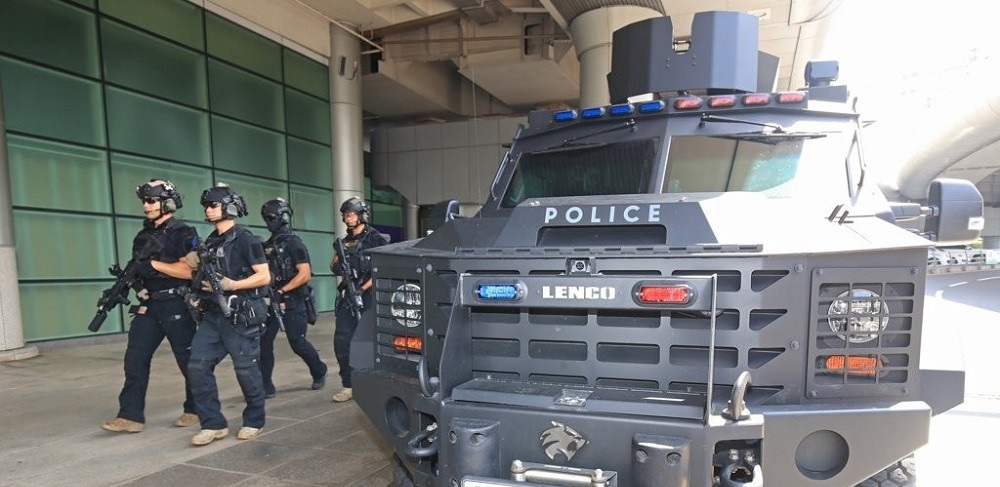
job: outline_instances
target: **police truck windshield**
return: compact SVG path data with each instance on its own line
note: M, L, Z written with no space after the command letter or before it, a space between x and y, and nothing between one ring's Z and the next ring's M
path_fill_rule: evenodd
M760 132L710 137L702 136L680 136L671 139L667 159L667 170L662 191L666 193L743 191L748 192L764 192L774 196L787 196L800 189L845 195L848 191L848 179L847 164L856 152L852 133L772 133Z
M596 145L578 146L524 153L520 157L513 176L502 201L502 207L513 207L530 198L595 195L634 194L647 192L660 138L654 138Z

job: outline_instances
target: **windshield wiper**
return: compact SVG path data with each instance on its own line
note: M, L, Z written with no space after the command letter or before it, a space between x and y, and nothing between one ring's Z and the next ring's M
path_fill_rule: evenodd
M780 125L775 123L765 123L742 119L725 117L708 114L702 114L700 121L699 127L704 127L707 122L736 123L759 126L773 129L774 133L784 133L788 132Z
M596 146L605 145L600 143L590 144L582 144L576 143L580 140L615 131L627 128L635 132L637 123L634 119L630 119L622 123L611 127L577 136L563 141L559 144L553 145L545 148L529 152L535 154L549 152L565 148L575 149L588 146Z

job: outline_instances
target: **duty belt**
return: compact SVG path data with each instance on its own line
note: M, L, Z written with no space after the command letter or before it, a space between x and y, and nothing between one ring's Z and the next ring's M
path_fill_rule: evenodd
M158 301L177 298L182 298L189 292L189 288L186 286L179 286L177 287L154 291L151 292L145 289L140 291L135 295L142 301L148 301L146 300Z

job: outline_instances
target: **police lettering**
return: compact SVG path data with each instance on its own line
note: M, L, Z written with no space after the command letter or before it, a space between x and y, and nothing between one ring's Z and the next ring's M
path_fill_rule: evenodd
M616 296L616 291L615 287L605 286L542 286L542 299L577 299L581 300L585 299L590 300L614 300Z
M599 206L545 207L543 223L570 224L625 223L661 223L661 204L650 204L649 205Z

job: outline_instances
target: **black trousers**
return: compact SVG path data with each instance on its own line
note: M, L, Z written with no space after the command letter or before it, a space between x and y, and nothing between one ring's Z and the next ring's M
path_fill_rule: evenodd
M352 388L351 376L352 370L350 363L350 344L358 325L358 321L351 312L346 299L338 299L335 316L336 320L336 326L334 338L334 352L340 368L339 373L344 388ZM362 295L363 301L363 309L368 310L372 305L372 292L367 292Z
M159 301L148 301L143 304L139 313L135 314L129 328L127 346L124 358L125 383L119 395L120 410L116 416L141 423L145 422L144 412L146 393L148 388L152 357L165 337L169 342L176 362L185 380L185 399L183 403L183 412L196 413L191 384L187 372L191 344L196 330L196 326L182 300L178 298Z
M325 376L327 372L327 366L320 358L317 349L307 340L306 335L308 326L305 308L287 309L282 317L288 342L293 352L301 358L308 368L311 376L314 380ZM272 376L275 361L274 356L274 344L279 328L277 318L271 313L268 317L266 328L261 340L260 368L265 391L269 393L275 392Z

